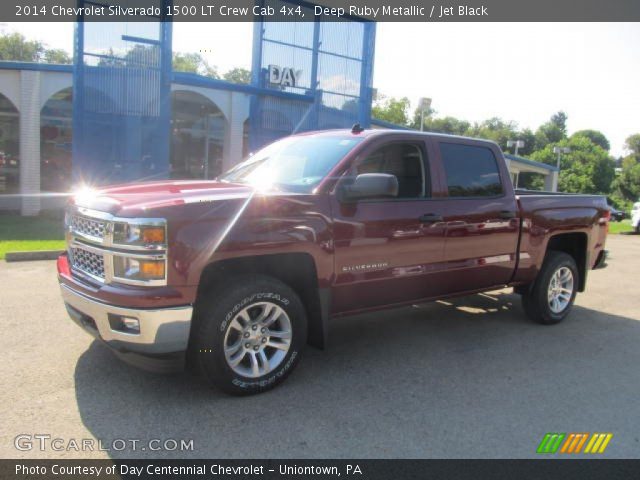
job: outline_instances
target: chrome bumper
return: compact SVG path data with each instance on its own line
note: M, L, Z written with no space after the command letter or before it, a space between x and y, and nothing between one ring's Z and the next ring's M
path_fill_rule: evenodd
M153 355L180 352L187 350L193 307L187 306L157 309L134 309L115 306L99 302L75 291L64 284L60 284L61 292L68 312L72 320L93 336L102 340L117 351ZM139 320L140 328L140 333L128 333L112 329L109 315L114 316L132 317Z

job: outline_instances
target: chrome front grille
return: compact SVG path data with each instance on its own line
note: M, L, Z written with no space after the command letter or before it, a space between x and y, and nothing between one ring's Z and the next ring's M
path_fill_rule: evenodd
M105 273L104 259L103 255L86 250L80 247L71 247L69 251L71 259L71 264L73 268L98 278L104 281Z
M106 222L99 219L93 219L78 215L71 215L70 224L72 231L81 235L93 237L101 240L104 239L106 230Z
M133 218L117 217L110 213L74 206L68 206L65 216L65 225L68 257L72 273L80 276L92 283L96 282L105 284L118 283L132 285L155 286L163 286L167 284L167 244L150 244L136 243L136 238L123 235L122 229L128 229L130 225L137 226L159 226L165 230L166 239L166 220L162 218ZM165 265L165 278L141 279L128 277L129 270L123 272L122 258L156 261L163 261Z

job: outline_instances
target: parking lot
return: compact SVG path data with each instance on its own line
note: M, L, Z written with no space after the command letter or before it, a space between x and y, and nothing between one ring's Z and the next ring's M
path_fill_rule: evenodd
M640 457L640 298L637 279L640 271L640 235L614 235L607 241L611 256L608 268L590 273L586 292L578 296L576 308L564 323L550 327L530 323L523 314L519 297L506 290L333 321L328 351L310 349L294 374L280 387L264 395L245 398L229 397L208 387L191 374L162 376L139 371L121 362L68 319L58 292L54 262L0 263L0 378L0 457L101 458L172 457L215 458L434 458L536 457L535 451L545 432L610 432L615 434L604 456L609 458ZM88 452L41 450L19 451L13 445L18 434L44 434L65 440L100 439L108 447L116 439L139 439L144 446L149 439L193 440L193 451L109 450Z

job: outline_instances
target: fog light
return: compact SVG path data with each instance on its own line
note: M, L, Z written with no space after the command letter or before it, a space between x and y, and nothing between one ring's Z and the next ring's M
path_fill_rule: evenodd
M124 333L135 334L140 334L140 324L138 318L112 314L108 315L111 329L115 331L119 331Z
M122 317L122 322L126 329L134 331L137 333L141 332L140 331L140 327L139 320L135 318L129 317Z

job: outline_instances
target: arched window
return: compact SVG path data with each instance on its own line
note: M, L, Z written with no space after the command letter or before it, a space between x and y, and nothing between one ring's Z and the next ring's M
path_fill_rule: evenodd
M222 173L224 139L227 126L224 115L221 111L213 102L202 95L191 91L173 91L172 96L171 178L183 179L187 178L202 179L211 179Z
M40 128L41 148L41 190L53 192L68 191L71 186L72 152L72 88L69 87L58 92L49 98L41 110L41 124Z
M19 193L20 189L19 128L19 112L10 100L5 96L0 93L0 194L12 194Z

